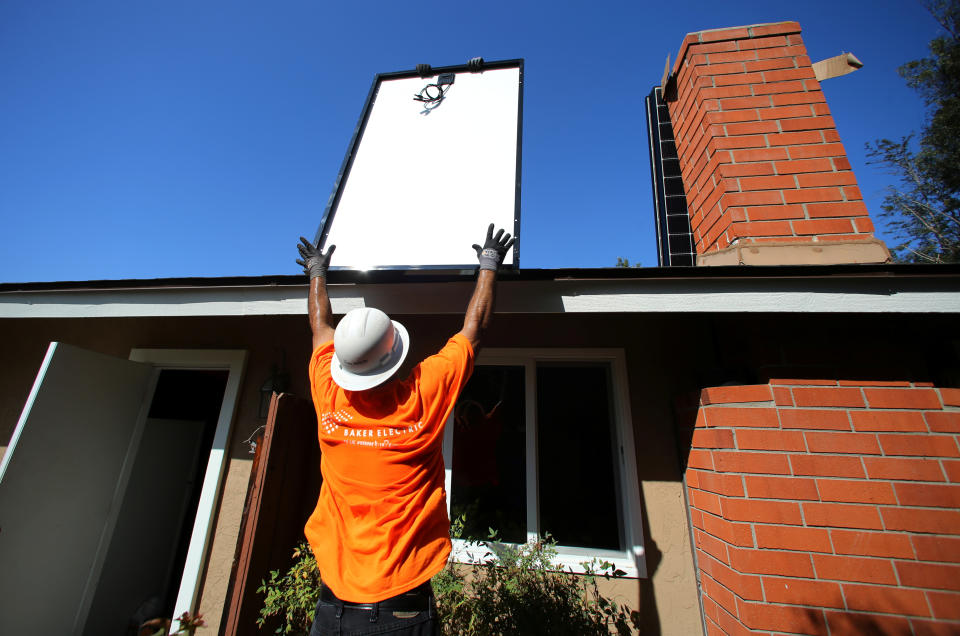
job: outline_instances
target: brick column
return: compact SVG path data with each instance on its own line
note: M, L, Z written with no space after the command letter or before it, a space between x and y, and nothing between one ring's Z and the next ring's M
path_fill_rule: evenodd
M767 264L884 262L890 258L885 245L873 236L873 227L820 86L815 76L796 21L691 33L685 38L666 89L699 264Z
M960 634L960 389L936 389L925 383L816 380L771 380L769 384L713 388L703 390L685 477L693 527L704 612L709 634L793 633L843 635L875 633Z

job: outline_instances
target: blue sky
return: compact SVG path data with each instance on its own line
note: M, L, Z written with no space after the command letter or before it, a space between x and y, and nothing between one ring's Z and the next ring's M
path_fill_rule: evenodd
M798 20L813 61L851 50L866 64L859 72L824 82L823 88L871 213L876 213L891 176L865 162L864 143L880 137L897 138L923 126L924 105L895 72L901 63L924 56L938 26L918 2L837 3L717 2L652 3L642 2L337 2L45 2L6 0L0 7L0 282L280 274L297 273L295 244L299 235L313 236L375 73L412 69L418 62L439 66L464 63L470 58L525 58L521 239L523 268L611 267L619 256L654 267L656 259L643 98L660 79L666 55L675 57L685 33L706 29L788 20Z

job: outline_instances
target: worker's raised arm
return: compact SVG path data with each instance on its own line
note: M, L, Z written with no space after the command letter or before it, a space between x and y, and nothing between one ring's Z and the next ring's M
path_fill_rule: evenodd
M336 249L336 245L331 245L325 254L306 238L301 237L301 244L297 245L301 256L296 262L302 266L309 277L308 315L313 337L313 349L328 341L332 340L334 333L332 310L326 287L326 276L331 256Z
M516 239L512 238L501 229L493 236L494 224L489 224L484 245L474 245L480 265L476 285L466 311L463 327L460 333L468 339L475 353L479 350L483 333L488 326L492 317L495 297L496 273L503 261L507 252Z

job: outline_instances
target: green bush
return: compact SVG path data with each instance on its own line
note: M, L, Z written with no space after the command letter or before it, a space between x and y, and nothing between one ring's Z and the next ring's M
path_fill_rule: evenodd
M431 580L437 598L438 622L443 633L453 636L535 635L540 634L581 636L631 633L631 627L639 629L639 613L604 596L598 590L598 579L620 578L625 574L606 562L583 563L586 575L564 571L553 562L557 555L556 542L548 535L540 540L517 546L498 543L496 531L491 530L488 541L469 541L467 551L473 554L482 553L478 563L468 566L450 563ZM282 621L275 634L308 635L319 593L320 582L315 560L308 545L301 542L293 552L294 564L281 578L279 571L271 571L269 581L263 581L257 593L266 594L258 622L261 628L275 617ZM463 527L463 517L452 523L452 536L458 537Z

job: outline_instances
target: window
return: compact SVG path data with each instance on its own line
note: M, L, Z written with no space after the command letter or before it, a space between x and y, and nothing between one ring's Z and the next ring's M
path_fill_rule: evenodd
M499 349L482 351L446 429L444 452L447 469L448 503L451 519L465 515L464 539L486 540L489 528L495 528L504 543L520 543L549 532L558 542L560 563L577 571L582 562L595 558L611 561L630 576L645 576L638 485L624 361L621 350L570 349L554 350ZM462 542L455 542L456 559L470 560Z

